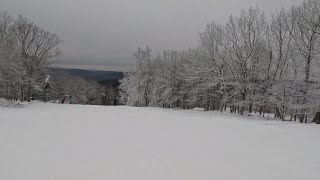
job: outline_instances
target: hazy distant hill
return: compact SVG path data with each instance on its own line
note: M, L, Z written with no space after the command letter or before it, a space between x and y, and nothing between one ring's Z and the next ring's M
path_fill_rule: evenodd
M86 70L78 69L73 69L55 68L50 68L49 71L50 74L67 74L71 76L77 76L98 81L98 82L103 81L109 81L118 80L123 78L123 72L107 71Z

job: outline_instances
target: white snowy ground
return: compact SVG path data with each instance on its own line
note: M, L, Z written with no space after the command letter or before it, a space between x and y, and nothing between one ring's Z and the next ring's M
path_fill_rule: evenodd
M23 108L6 108L0 107L0 180L7 180L306 180L320 180L320 126L316 125L260 120L215 112L201 112L152 108L113 107L49 104L36 103Z

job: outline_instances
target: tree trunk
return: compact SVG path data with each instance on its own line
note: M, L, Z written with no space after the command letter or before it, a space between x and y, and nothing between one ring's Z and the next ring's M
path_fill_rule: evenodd
M242 105L240 109L240 113L243 117L244 114L245 108L245 102L244 102L246 98L246 94L247 93L243 92L241 94Z
M32 94L32 89L31 85L28 85L27 91L27 95L26 99L27 97L27 102L30 102Z
M260 106L259 111L259 115L262 115L262 112L263 106Z
M223 99L222 101L223 97L223 95L224 94L220 93L220 107L219 108L220 112L223 112L224 104L223 103Z
M253 103L250 103L249 106L249 113L252 113L253 109Z

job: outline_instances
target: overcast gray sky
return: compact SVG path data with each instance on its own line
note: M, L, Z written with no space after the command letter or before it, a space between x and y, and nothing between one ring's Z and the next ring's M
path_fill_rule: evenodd
M90 69L117 70L127 70L135 64L135 60L133 54L137 47L147 45L151 46L154 52L166 49L174 49L178 50L196 46L198 42L198 32L204 30L206 24L213 20L224 23L230 14L238 15L241 10L253 6L259 5L259 7L267 13L273 12L282 8L287 8L294 4L298 3L303 0L0 0L0 9L7 10L13 14L21 14L33 20L38 25L58 34L63 40L61 47L63 55L58 58L57 63L59 66Z

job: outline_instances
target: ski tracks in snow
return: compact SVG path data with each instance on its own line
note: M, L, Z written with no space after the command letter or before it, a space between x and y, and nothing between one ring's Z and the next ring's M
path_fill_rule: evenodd
M168 162L162 158L161 157L159 154L152 150L151 146L149 145L145 145L144 148L145 152L151 155L151 156L154 161L158 161L164 169L166 169L167 172L169 177L168 178L167 180L171 179L174 180L178 180L178 179L175 175L173 169L170 167Z

